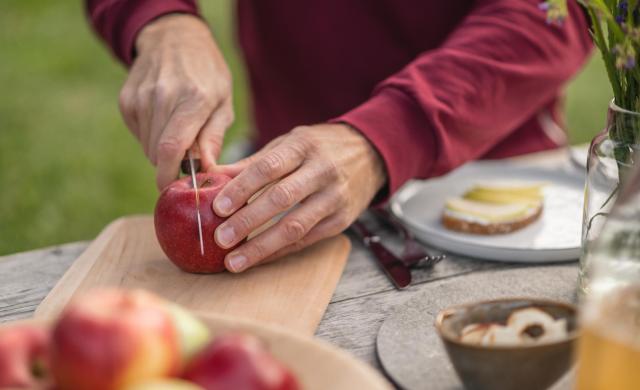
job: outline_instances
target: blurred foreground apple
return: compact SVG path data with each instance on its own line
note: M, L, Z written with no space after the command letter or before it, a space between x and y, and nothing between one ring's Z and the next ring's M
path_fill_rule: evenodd
M222 249L214 241L214 231L225 219L218 216L214 213L211 206L214 199L227 182L231 180L228 176L211 173L197 173L196 180L198 184L204 246L204 256L201 255L197 220L195 190L192 185L191 177L185 177L174 182L163 190L156 204L154 216L155 231L159 244L169 259L182 270L193 273L213 273L225 271L224 261L225 255L234 248Z
M134 385L130 386L122 390L204 390L203 388L193 383L184 380L172 378L170 379L157 379L141 382Z
M196 318L182 309L142 290L97 290L71 302L63 312L53 329L51 348L51 359L52 373L59 388L67 390L83 389L100 390L120 389L148 379L177 375L184 364L208 339L208 330Z
M244 334L229 334L218 337L198 354L193 359L186 367L183 378L200 385L206 390L229 390L233 389L252 390L298 390L299 386L293 374L267 351L262 343L255 337Z
M0 389L13 388L45 388L49 381L49 373L48 352L50 340L48 330L44 327L28 324L19 324L0 329Z

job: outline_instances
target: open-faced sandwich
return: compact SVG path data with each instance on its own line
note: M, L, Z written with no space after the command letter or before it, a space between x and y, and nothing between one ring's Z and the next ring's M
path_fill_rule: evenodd
M528 226L539 218L543 211L543 195L542 191L544 184L537 182L494 181L476 184L460 197L447 199L442 216L442 223L448 229L460 232L484 235L506 234Z

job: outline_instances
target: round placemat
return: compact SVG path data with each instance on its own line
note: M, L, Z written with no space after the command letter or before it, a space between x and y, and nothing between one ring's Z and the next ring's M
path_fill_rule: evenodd
M572 264L521 268L490 272L486 272L448 279L426 285L422 290L397 309L382 325L377 336L377 354L384 369L397 385L405 389L459 389L463 388L448 358L434 326L435 317L441 310L450 306L476 301L506 297L538 297L570 302L574 300L577 277L577 267Z

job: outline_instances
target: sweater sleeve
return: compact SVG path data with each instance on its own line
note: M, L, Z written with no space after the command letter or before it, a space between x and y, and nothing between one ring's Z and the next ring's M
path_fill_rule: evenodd
M149 22L163 15L171 13L183 13L199 15L196 0L86 0L86 8L89 19L94 29L110 48L115 56L128 66L133 62L135 40L139 31Z
M378 150L385 162L389 179L387 194L392 194L410 178L426 178L443 174L468 161L479 158L506 137L557 95L565 83L577 72L588 56L592 46L586 19L579 5L573 0L569 0L570 15L560 27L546 23L546 15L538 7L540 0L478 0L470 13L439 48L423 53L401 70L378 85L369 100L330 122L344 122L361 131Z

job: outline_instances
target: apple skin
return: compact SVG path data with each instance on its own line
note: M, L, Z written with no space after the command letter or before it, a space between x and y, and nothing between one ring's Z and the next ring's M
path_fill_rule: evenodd
M291 372L268 352L261 341L253 336L245 334L228 334L219 336L190 361L181 377L201 386L206 390L230 390L234 389L253 390L297 390L301 388Z
M82 389L103 390L121 389L126 386L148 379L175 375L180 369L180 347L174 321L166 307L166 302L142 290L114 290L95 290L71 302L63 312L53 328L51 348L51 370L57 384L61 389L70 390Z
M177 180L168 186L162 191L156 204L154 216L154 222L157 239L164 252L171 261L182 270L192 273L217 273L225 270L224 261L225 255L235 248L224 249L219 247L213 238L215 230L226 218L219 217L212 211L212 202L221 189L232 179L227 176L214 173L197 173L196 178L199 191L199 208L201 217L204 246L204 256L201 255L197 221L195 192L190 175Z
M43 326L27 324L19 324L0 329L0 388L46 388L49 383L48 373L49 369L49 362L48 357L50 341L50 331ZM34 375L35 370L40 375Z
M141 382L125 388L124 390L204 390L203 388L195 384L181 379L172 378L170 379L158 379Z

